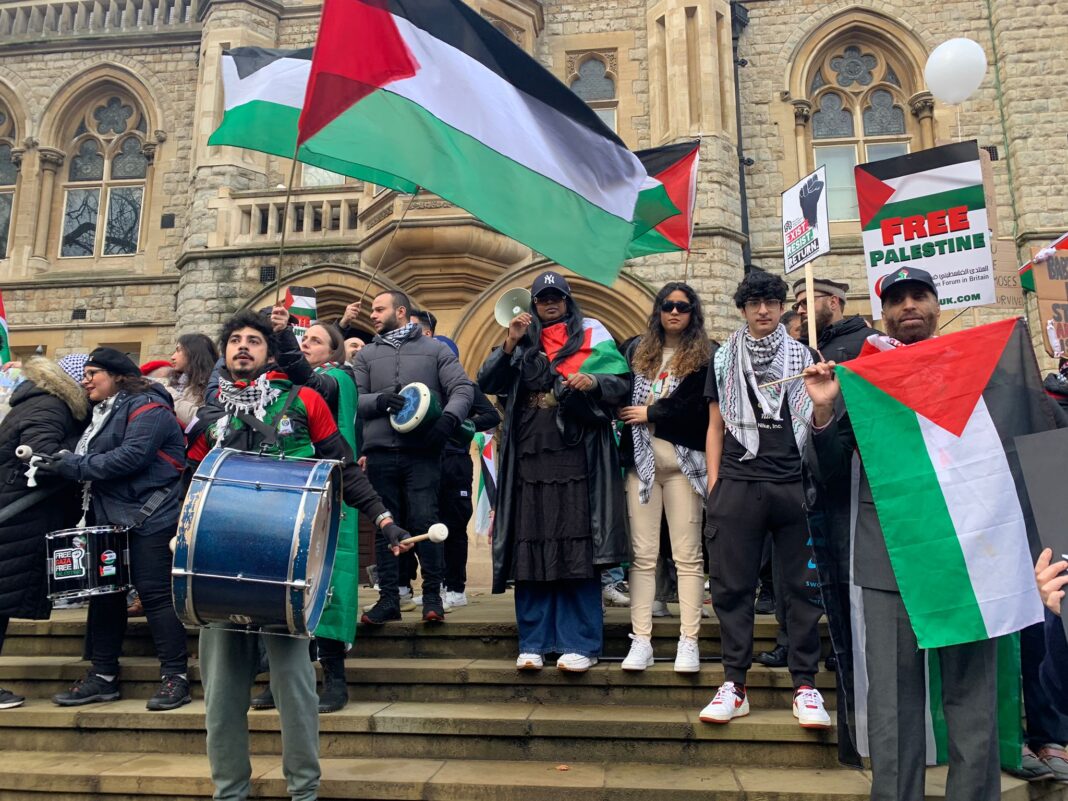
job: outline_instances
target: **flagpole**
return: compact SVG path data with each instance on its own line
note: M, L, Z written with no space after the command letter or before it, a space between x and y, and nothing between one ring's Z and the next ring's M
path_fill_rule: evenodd
M280 305L280 290L282 274L282 263L288 225L288 210L295 179L295 174L298 162L299 141L294 150L288 182L281 217L281 235L278 256L278 263L276 268L275 295L274 306Z
M383 251L374 269L357 302L361 304L385 260L385 258L391 248L394 238L401 227L411 207L415 197L422 188L418 185L414 192L410 195L400 218L390 233Z

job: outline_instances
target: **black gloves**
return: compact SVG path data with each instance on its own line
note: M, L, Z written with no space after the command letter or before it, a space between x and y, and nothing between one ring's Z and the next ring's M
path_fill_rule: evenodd
M427 449L437 451L442 450L448 440L459 425L459 420L453 415L445 412L435 423L431 430L427 434L425 440Z
M391 547L399 546L402 540L406 539L411 535L407 531L396 524L391 522L380 529L383 535Z
M77 455L68 451L62 451L52 456L40 455L40 459L36 463L37 474L41 476L56 476L75 481L78 477L78 465L81 459Z
M395 392L381 392L376 399L376 409L382 414L398 412L403 408L406 402L404 396Z

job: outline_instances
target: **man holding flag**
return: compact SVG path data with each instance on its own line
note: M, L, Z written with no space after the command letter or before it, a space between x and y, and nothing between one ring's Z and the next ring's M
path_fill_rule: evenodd
M855 732L859 752L871 751L873 801L923 801L928 744L928 664L930 660L931 716L944 714L949 762L947 801L982 801L1000 798L998 708L1007 688L998 682L998 636L1018 631L1043 617L1031 570L1024 501L1017 496L1015 455L1005 452L1014 435L1054 427L1038 386L1027 385L1029 345L1012 319L936 340L940 304L933 279L923 270L906 268L886 276L877 287L888 335L844 367L826 361L804 370L806 388L813 403L813 440L824 482L850 481L854 450L862 455L852 547L853 614L857 688ZM1019 714L1001 724L1019 730Z

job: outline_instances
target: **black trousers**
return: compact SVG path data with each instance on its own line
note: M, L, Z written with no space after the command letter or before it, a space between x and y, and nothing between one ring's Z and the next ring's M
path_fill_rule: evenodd
M425 533L433 523L438 522L438 497L441 469L441 455L409 451L394 451L378 450L367 453L367 475L372 485L398 524L414 535ZM427 541L419 542L415 547L423 575L423 602L439 600L444 561L443 544ZM375 540L376 561L381 600L386 603L399 604L398 585L399 571L398 560L389 549L389 544L380 531L376 531Z
M744 685L753 654L754 596L758 580L765 537L770 531L773 541L773 557L779 568L776 577L776 594L782 596L785 605L788 639L788 664L795 688L805 685L813 686L819 663L820 646L818 622L823 610L811 601L811 591L806 584L811 551L801 482L779 483L720 479L714 486L706 502L705 538L709 553L711 594L714 608L721 625L722 654L726 680Z
M444 584L451 592L464 592L466 586L468 551L467 528L473 513L472 497L473 475L473 465L469 452L457 453L447 451L443 454L441 466L441 481L439 493L439 513L441 521L448 527L449 535L444 544Z
M1068 717L1065 713L1065 699L1054 697L1041 679L1041 666L1047 656L1046 627L1042 622L1021 630L1020 634L1023 692L1026 719L1025 738L1027 745L1036 751L1048 743L1068 743ZM1061 627L1060 620L1055 620L1054 625Z
M130 566L132 582L142 602L161 668L161 675L186 674L188 657L186 633L173 608L171 592L171 576L172 554L168 545L174 530L167 529L156 533L144 535L134 532L129 535ZM87 627L88 649L94 672L105 675L118 675L122 644L127 628L127 594L123 592L92 597L89 604Z
M7 616L0 616L0 653L2 650L10 618Z

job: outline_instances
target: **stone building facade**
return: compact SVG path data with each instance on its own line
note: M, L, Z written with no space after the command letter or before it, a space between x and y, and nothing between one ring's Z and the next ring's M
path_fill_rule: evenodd
M177 332L215 329L233 309L272 302L282 220L288 225L282 282L318 287L321 316L335 315L365 289L403 288L419 306L433 310L473 371L501 332L492 319L493 302L507 288L528 283L547 261L434 196L406 197L309 168L297 169L296 188L283 215L290 162L255 152L206 144L222 114L221 51L238 46L297 48L313 43L320 5L302 0L6 0L0 7L0 277L15 352L57 355L111 343L143 360L169 354ZM780 193L820 162L831 172L833 252L818 263L817 272L851 283L851 308L868 312L859 229L851 185L852 163L973 137L991 154L988 193L1000 262L1011 265L1068 228L1068 194L1060 177L1068 173L1068 65L1044 54L1068 32L1068 0L949 0L927 5L887 0L468 0L485 18L577 91L635 150L696 136L702 141L693 252L631 261L611 289L576 279L579 300L621 339L640 330L654 289L667 280L690 280L707 302L710 333L721 338L740 322L729 297L747 262L781 270ZM929 51L948 38L964 35L982 44L991 66L979 91L958 110L938 103L924 90L923 67ZM965 312L954 327L1023 311L1007 307Z

